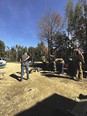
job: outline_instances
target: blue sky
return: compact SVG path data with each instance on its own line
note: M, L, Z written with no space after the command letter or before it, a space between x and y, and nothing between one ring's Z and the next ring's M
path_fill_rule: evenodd
M38 43L39 42L40 42L38 35L38 27L37 25L40 20L41 16L42 16L50 9L51 9L60 13L63 17L65 12L64 10L67 3L67 0L0 0L0 40L2 40L5 44L7 46L12 47L16 45L16 44L19 45L29 47L31 46L36 47ZM74 2L75 4L77 0L74 0Z

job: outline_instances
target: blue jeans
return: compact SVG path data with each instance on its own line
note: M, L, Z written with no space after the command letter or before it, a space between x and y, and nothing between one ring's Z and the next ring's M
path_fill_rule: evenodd
M62 63L61 64L61 74L65 73L64 72L64 65L66 64Z
M21 64L21 81L23 79L24 71L25 68L26 70L27 79L29 79L29 63L30 62L26 61L22 63Z
M55 71L59 71L59 73L63 74L64 72L64 67L65 63L58 63L58 65L55 61L54 63L54 69Z

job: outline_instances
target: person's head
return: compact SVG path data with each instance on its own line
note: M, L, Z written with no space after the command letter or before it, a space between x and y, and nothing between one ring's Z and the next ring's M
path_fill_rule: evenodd
M76 49L75 52L76 55L78 55L82 54L80 50L78 49Z
M26 55L27 55L27 52L23 53Z

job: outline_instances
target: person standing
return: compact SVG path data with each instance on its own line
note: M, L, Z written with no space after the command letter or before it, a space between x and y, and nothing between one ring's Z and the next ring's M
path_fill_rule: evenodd
M54 71L59 73L60 74L64 74L64 68L65 62L63 58L62 58L60 53L56 52L55 55L49 55L54 58Z
M21 82L23 80L24 70L25 69L26 69L27 81L29 78L29 60L30 56L25 52L22 56L20 60L21 66Z
M55 71L59 71L60 74L64 74L64 67L65 63L63 59L64 58L58 57L60 58L56 58L54 62L55 70Z
M85 63L84 58L84 57L79 49L77 49L76 48L75 53L74 65L75 67L75 75L74 79L77 80L82 80L83 78L83 74L82 63Z

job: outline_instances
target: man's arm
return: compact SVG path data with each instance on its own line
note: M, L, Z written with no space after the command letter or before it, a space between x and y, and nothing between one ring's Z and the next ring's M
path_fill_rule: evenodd
M54 58L55 56L50 54L49 53L50 57Z
M28 54L26 59L23 60L25 61L29 59L30 57Z
M85 63L84 58L84 57L81 53L81 58L83 63Z
M84 63L85 63L83 54L82 53L79 49L78 52L78 53L80 57L80 60Z

